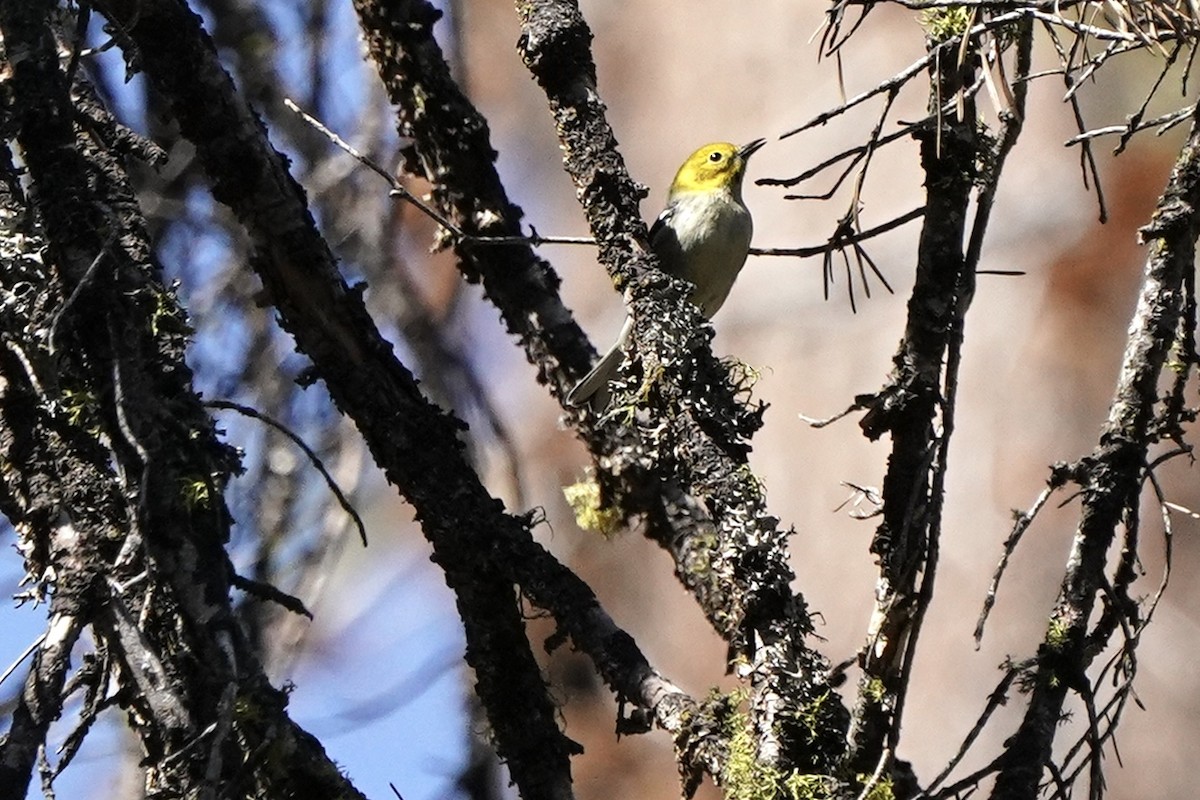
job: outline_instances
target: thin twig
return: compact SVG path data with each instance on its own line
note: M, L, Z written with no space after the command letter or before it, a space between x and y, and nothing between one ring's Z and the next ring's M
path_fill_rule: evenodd
M1107 126L1085 131L1065 141L1065 146L1071 146L1087 140L1109 135L1119 134L1126 137L1149 128L1163 126L1156 134L1160 136L1167 131L1190 118L1196 107L1191 105L1150 120L1143 120L1134 125L1130 121L1123 125L1117 125Z
M995 603L1000 583L1008 565L1009 560L1024 534L1052 494L1060 487L1052 479L1040 493L1028 511L1018 513L1012 530L1003 545L1002 556L992 576L974 632L976 650L980 647L987 620Z
M46 639L47 634L44 632L37 636L23 652L19 655L13 661L0 677L0 686L12 675L22 662L34 653Z
M869 778L864 784L856 800L866 800L871 796L882 777L891 764L893 751L889 748L885 748L881 754L875 769Z
M824 245L796 248L750 248L750 254L760 256L787 256L805 258L822 255L855 243L864 241L920 218L926 210L921 206L876 227L863 232L832 239Z
M448 232L458 242L484 246L523 245L536 247L545 244L580 245L595 245L595 240L590 237L542 236L534 230L529 236L479 236L467 234L442 214L412 193L396 176L363 154L318 120L304 111L291 98L284 98L284 105L298 115L307 123L330 140L333 144L385 180L389 186L391 195L407 201Z
M917 800L938 795L932 794L949 776L961 761L982 732L995 710L1006 703L1008 698L1008 691L1017 675L1021 672L1022 666L1010 664L1001 680L989 695L984 709L960 745L959 749L946 766L922 792L912 799Z
M248 417L256 419L277 430L294 443L305 453L310 462L323 478L340 505L353 520L357 528L364 547L368 544L365 523L326 468L322 460L304 440L285 425L272 417L249 406L229 401L214 400L204 403L209 408L234 411Z
M59 308L51 323L47 340L48 349L51 356L55 355L59 325L70 309L84 292L86 288L90 286L105 256L109 254L113 245L121 231L121 227L110 213L110 221L111 228L104 244L94 258L68 297Z
M1139 42L1139 37L1133 34L1129 34L1097 27L1073 21L1059 15L1043 12L1036 9L1025 9L1024 14L1050 25L1058 25L1078 34L1084 34L1100 40L1111 40L1129 42Z
M816 418L807 416L803 414L798 414L798 418L803 422L813 428L817 429L825 427L841 419L858 410L862 410L865 406L857 401L845 409L829 417L823 418Z
M1096 190L1099 209L1099 220L1102 224L1107 222L1107 211L1097 165L1088 140L1083 140L1080 158L1080 165L1083 175L1084 187L1088 186L1088 176L1090 172ZM1067 64L1069 60L1056 31L1050 25L1045 25L1051 41L1062 63ZM1087 130L1077 96L1071 94L1069 100L1078 130L1082 133ZM1064 73L1064 81L1068 87L1073 86L1074 80L1069 73Z
M1127 126L1133 129L1140 123L1150 103L1165 79L1169 71L1177 59L1183 46L1177 43L1167 57L1159 74L1137 111L1128 118ZM1114 150L1114 155L1120 154L1126 147L1134 132L1130 130L1121 135L1118 145Z

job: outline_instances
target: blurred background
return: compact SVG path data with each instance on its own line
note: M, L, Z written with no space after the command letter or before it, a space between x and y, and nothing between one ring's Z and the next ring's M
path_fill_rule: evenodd
M335 414L320 384L301 390L295 383L306 364L256 299L238 226L208 196L188 151L115 49L87 60L94 79L128 124L169 148L172 160L162 172L141 174L142 198L167 272L175 277L197 333L191 360L205 396L253 405L291 427L313 446L362 514L371 543L367 549L302 452L269 428L231 412L218 412L228 440L243 449L247 470L228 498L238 526L233 550L239 570L298 595L317 615L311 624L246 599L242 610L264 645L274 681L293 685L291 709L369 797L421 800L504 795L506 781L477 744L486 731L473 709L455 607L408 508L373 469L355 433ZM1082 177L1079 149L1063 145L1077 130L1060 75L1033 82L1025 130L1004 174L981 266L1024 276L982 276L968 321L936 598L923 632L899 753L928 782L952 757L1002 675L999 664L1033 655L1060 582L1078 508L1050 503L1015 553L980 649L971 634L1015 509L1028 508L1046 481L1049 464L1085 456L1094 446L1115 382L1144 257L1135 232L1148 221L1185 131L1138 137L1118 159L1105 139L1096 146L1109 222L1100 225L1096 187ZM394 125L362 46L349 2L194 1L239 85L265 117L275 145L289 154L349 278L366 281L369 308L428 392L470 422L472 450L490 487L514 512L541 509L540 539L586 580L659 670L693 694L733 685L724 674L724 648L673 576L670 559L633 530L608 540L577 530L561 490L584 475L588 458L478 287L463 284L448 253L430 254L433 231L419 212L389 200L384 184L281 106L288 96L388 169L397 163ZM824 3L581 0L593 32L600 91L632 175L650 187L643 216L656 216L678 163L706 141L769 139L751 163L746 190L759 248L821 245L849 208L852 180L828 201L793 201L784 194L825 192L832 175L788 191L752 181L792 176L865 139L882 107L876 102L783 142L776 137L894 74L924 55L923 29L912 11L878 8L835 59L818 59ZM774 514L792 527L796 586L816 612L821 651L834 663L852 656L864 641L877 573L867 549L875 522L854 518L849 487L880 485L890 444L865 440L852 416L819 430L799 416L827 417L883 384L902 331L919 222L865 245L894 291L854 277L855 311L840 260L826 299L820 259L752 257L715 323L717 355L735 357L762 373L754 394L771 404L751 458ZM517 56L518 21L511 2L448 2L437 33L465 91L488 118L507 190L541 234L587 235L542 96ZM1105 757L1113 797L1193 798L1190 755L1200 751L1200 641L1196 522L1176 514L1173 582L1140 648L1137 696ZM660 732L617 740L614 703L585 660L563 648L545 660L568 734L587 749L573 764L579 798L675 798L679 792L670 739ZM589 247L542 249L563 279L563 296L602 350L618 330L625 311ZM113 718L57 783L62 799L136 795L136 755ZM924 201L916 143L900 139L875 156L861 195L864 228L887 222ZM1078 96L1089 128L1121 123L1141 102L1161 67L1161 56L1135 53L1110 62ZM0 666L15 660L44 624L43 610L24 607L0 615ZM1165 561L1158 507L1145 504L1138 597L1154 593ZM1018 724L1024 704L1017 697L998 712L963 766L966 772L989 761ZM1194 471L1178 459L1161 472L1168 499L1187 508L1200 506ZM892 120L915 121L926 114L925 86L918 80L898 98ZM1176 74L1147 116L1185 105ZM12 595L21 576L18 558L0 563L0 580ZM1055 67L1059 57L1040 36L1034 70ZM1058 741L1065 748L1080 736L1079 705ZM533 619L535 651L552 628ZM981 94L979 109L992 122L996 111Z

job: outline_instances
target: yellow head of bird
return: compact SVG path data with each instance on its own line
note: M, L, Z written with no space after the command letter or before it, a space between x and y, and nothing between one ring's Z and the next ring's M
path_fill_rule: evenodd
M765 139L757 139L742 147L726 142L708 144L695 151L682 165L676 175L670 190L672 196L681 193L729 190L739 197L748 158L765 143Z

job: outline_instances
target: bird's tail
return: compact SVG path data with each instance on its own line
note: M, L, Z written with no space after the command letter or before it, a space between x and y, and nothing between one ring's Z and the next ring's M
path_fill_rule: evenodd
M632 319L628 317L617 340L586 376L571 389L566 398L567 404L577 407L590 404L593 410L599 412L604 410L608 404L610 395L609 383L615 376L624 357L624 348L632 328Z

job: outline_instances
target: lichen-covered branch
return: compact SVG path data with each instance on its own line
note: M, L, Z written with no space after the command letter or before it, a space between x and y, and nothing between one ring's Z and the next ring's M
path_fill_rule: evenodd
M1054 739L1068 692L1090 693L1086 669L1104 644L1091 638L1088 627L1098 593L1106 583L1104 572L1118 526L1136 525L1140 490L1147 467L1147 448L1152 441L1159 381L1175 338L1183 306L1185 276L1195 268L1195 243L1200 230L1200 125L1194 115L1191 130L1151 221L1140 233L1150 252L1116 390L1097 447L1083 463L1082 509L1059 594L1031 678L1033 689L1021 726L1007 741L1001 769L991 796L997 800L1036 798L1044 770L1050 763Z
M356 422L379 464L412 501L457 601L466 629L468 662L475 668L478 690L496 733L498 748L526 797L560 798L570 796L569 755L576 747L559 732L554 710L528 643L511 581L490 564L488 538L500 505L486 493L464 460L457 435L462 423L428 403L379 333L357 294L342 281L329 248L315 228L301 189L287 172L285 160L271 147L261 125L224 73L198 18L177 0L138 3L136 12L119 20L129 33L149 79L169 103L184 136L192 140L218 200L231 208L245 227L256 251L254 265L284 325L324 378L335 403Z
M362 0L355 4L372 54L391 99L398 105L401 133L415 140L408 166L421 172L434 183L433 202L465 232L506 235L519 232L519 213L506 199L495 177L485 123L454 84L431 32L439 13L424 2L379 3ZM745 637L740 625L745 616L729 587L734 568L696 569L696 565L717 562L708 513L672 481L664 482L652 459L628 457L648 450L634 425L598 434L594 419L569 410L605 472L600 477L612 501L621 503L623 513L645 513L651 521L656 538L675 553L679 576L698 594L715 625L729 637ZM561 391L561 377L580 375L578 343L587 341L578 332L559 325L558 334L546 328L548 316L538 311L538 303L556 306L556 279L538 278L539 292L526 291L511 281L529 267L534 275L552 275L524 246L482 248L465 243L458 250L467 277L479 277L514 332L520 334L528 355ZM626 203L624 216L608 215L609 220L625 219L629 225L626 233L644 236L645 230L635 210L640 192L624 171L614 150L599 152L618 166L593 181L592 197L605 193L610 203ZM725 468L746 485L754 485L741 461ZM610 264L629 265L601 242L601 258ZM753 413L738 420L744 430L757 426L757 418ZM675 296L682 314L693 313ZM751 579L747 570L740 575L743 586ZM778 584L784 586L791 576L788 570ZM710 374L719 374L709 356ZM525 266L513 268L514 259ZM569 367L563 373L555 364Z
M520 0L516 4L523 27L518 49L546 95L564 153L564 162L599 247L600 260L630 303L635 322L632 342L646 376L640 387L617 393L617 406L629 405L623 422L621 409L599 426L592 444L602 483L626 511L647 514L651 534L673 554L680 579L691 589L711 623L730 644L734 667L753 687L751 706L757 754L762 764L808 772L828 771L841 750L842 723L840 704L829 700L823 659L804 645L809 623L802 599L791 592L785 533L766 510L761 490L746 464L747 438L758 427L761 408L752 409L737 400L726 369L715 361L707 345L712 331L686 299L686 285L661 273L646 243L646 231L637 207L642 192L626 171L600 99L590 48L591 33L575 2ZM628 480L628 476L653 476L649 503ZM657 424L631 440L639 414L648 414ZM807 728L799 719L818 708L817 722Z
M431 29L443 13L423 0L353 0L370 54L378 69L384 87L397 112L400 134L415 141L404 152L406 170L426 177L433 186L432 199L435 206L468 236L520 236L522 211L509 200L494 166L495 155L486 121L457 86ZM456 248L462 270L469 279L482 281L488 297L500 311L510 332L518 337L530 362L538 368L538 376L559 398L587 371L591 357L591 345L558 295L559 278L545 261L536 255L529 244L484 247L458 241Z
M172 2L144 4L129 29L149 76L177 112L184 135L192 138L218 198L232 207L246 226L258 253L255 264L287 328L311 359L341 409L354 419L380 465L414 505L435 555L456 595L467 633L468 654L502 754L525 797L564 797L570 794L569 756L576 748L557 729L555 715L528 646L513 589L514 579L535 603L554 610L565 632L596 660L601 673L622 696L654 712L665 727L679 729L689 700L647 665L634 643L603 614L587 587L531 542L528 519L508 516L484 489L466 461L457 434L462 424L425 400L411 375L395 358L366 313L357 294L344 284L304 205L303 195L216 63L195 18Z

